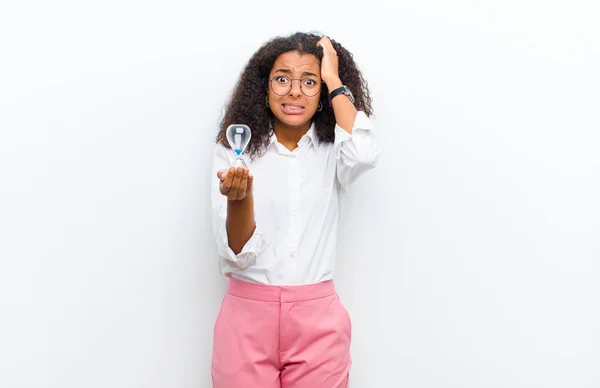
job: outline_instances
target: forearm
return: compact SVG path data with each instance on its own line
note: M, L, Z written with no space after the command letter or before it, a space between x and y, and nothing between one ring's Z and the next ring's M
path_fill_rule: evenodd
M340 127L350 134L351 134L355 119L358 111L348 97L344 95L338 95L331 101L335 116L336 122ZM330 92L343 85L342 84L341 80L338 78L326 84Z
M239 254L244 246L252 236L256 227L254 215L254 205L253 194L251 193L241 200L227 200L227 215L226 224L229 246L236 255Z

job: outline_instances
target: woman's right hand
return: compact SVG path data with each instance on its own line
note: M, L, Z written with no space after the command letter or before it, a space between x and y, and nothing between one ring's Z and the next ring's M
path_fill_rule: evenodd
M241 200L247 197L253 190L253 177L248 168L242 167L232 167L228 170L224 169L217 172L217 176L220 181L220 190L221 194L227 197L231 201Z

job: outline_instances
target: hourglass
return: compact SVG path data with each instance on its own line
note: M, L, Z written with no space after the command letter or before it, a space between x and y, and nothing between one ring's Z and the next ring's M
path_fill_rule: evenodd
M233 124L228 126L226 133L227 139L232 149L233 149L237 156L232 165L234 167L242 166L248 168L241 156L247 147L250 141L251 137L251 132L250 128L246 125L242 124Z

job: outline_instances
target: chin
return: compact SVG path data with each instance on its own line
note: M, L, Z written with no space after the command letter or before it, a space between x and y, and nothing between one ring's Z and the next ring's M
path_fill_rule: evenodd
M310 125L313 115L301 115L293 116L283 115L277 118L281 123L289 127L301 127L307 124Z

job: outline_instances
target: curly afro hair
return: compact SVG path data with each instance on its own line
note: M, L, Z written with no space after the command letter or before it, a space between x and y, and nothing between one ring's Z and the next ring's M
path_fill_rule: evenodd
M254 158L261 155L268 145L272 132L273 113L265 104L270 72L275 61L281 54L292 51L297 51L301 54L311 54L317 57L320 63L323 56L323 48L316 45L322 36L315 34L298 32L286 37L277 37L264 44L250 59L242 73L234 89L230 100L226 106L225 114L220 122L220 129L215 141L230 149L226 136L226 129L230 124L247 124L252 129L252 137L246 152L250 157ZM372 114L371 99L369 93L368 86L356 64L351 53L339 43L331 39L338 56L338 64L339 76L343 84L351 90L355 99L354 104L357 110L362 111L368 116ZM320 98L323 108L312 117L318 138L322 142L334 142L335 115L328 99L329 92L323 83Z

